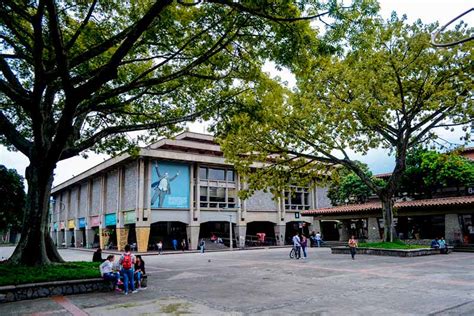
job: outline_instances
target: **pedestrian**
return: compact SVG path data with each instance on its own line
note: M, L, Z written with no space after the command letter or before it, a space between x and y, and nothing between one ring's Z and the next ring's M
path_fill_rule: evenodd
M182 239L181 244L181 248L183 252L185 251L186 247L186 240L184 239Z
M358 243L354 235L352 235L348 242L352 259L353 260L355 259L356 249L358 247Z
M146 289L146 287L144 287L142 288L141 282L143 278L143 274L144 276L146 274L145 269L145 263L142 258L141 255L137 255L136 257L136 261L134 267L134 273L137 281L137 285L138 285L137 289L141 290L142 289Z
M292 239L293 243L293 246L295 250L295 255L296 259L300 259L301 255L300 251L301 247L301 242L300 237L299 237L297 232L296 232Z
M178 250L178 242L176 238L175 237L172 241L172 245L174 250Z
M202 255L205 251L205 242L203 238L202 238L199 244L201 254L202 252Z
M114 255L109 255L105 261L99 267L101 275L104 280L107 280L112 281L113 287L115 291L120 292L122 291L116 286L120 283L120 273L116 271L114 271Z
M317 247L321 247L322 241L321 235L320 232L317 232L315 236L316 244L317 242Z
M306 259L307 258L307 254L306 250L307 246L307 239L305 235L303 233L301 236L301 247L303 254L303 259Z
M124 279L124 294L128 296L128 290L130 285L132 293L136 293L134 282L134 265L136 261L135 256L131 252L131 248L128 243L125 247L125 252L121 256L119 262L121 266L121 273Z
M157 243L157 246L158 254L161 255L163 250L163 244L161 240Z

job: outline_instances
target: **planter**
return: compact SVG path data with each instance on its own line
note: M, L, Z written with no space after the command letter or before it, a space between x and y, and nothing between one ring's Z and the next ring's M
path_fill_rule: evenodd
M111 281L106 281L101 278L95 278L91 279L59 281L35 283L28 284L14 285L0 286L0 303L4 303L32 299L61 295L81 294L95 292L105 292L112 291L113 287ZM146 286L147 282L147 276L143 275L142 286Z
M427 248L413 249L392 249L370 248L357 248L357 254L377 255L382 256L410 257L431 255L440 254L440 250L438 249ZM331 250L332 254L350 254L350 250L349 247L332 247Z

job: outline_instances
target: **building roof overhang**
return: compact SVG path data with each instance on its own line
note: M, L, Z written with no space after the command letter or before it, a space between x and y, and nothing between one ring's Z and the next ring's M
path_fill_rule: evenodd
M474 206L474 196L460 196L456 197L450 197L427 199L420 200L402 201L395 202L394 207L398 209L417 209L448 206ZM300 213L304 216L333 215L346 214L354 214L372 212L381 211L381 201L372 202L361 204L344 205L340 206L304 211Z

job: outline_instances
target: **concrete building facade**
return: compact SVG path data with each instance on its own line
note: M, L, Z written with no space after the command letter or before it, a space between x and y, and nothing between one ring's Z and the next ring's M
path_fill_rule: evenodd
M260 242L283 245L295 230L308 232L319 229L310 217L300 218L301 211L330 206L323 188L310 188L294 187L294 193L284 192L285 198L277 198L270 193L259 191L246 200L241 200L237 194L246 185L230 164L226 163L219 146L210 135L185 132L172 139L163 139L141 150L137 156L123 155L110 159L71 179L53 188L51 212L51 235L58 246L71 247L117 247L120 251L127 243L136 244L139 252L145 252L161 241L168 247L172 247L173 240L184 241L189 249L197 249L199 239L215 235L227 242L242 247L249 243L256 236L266 236Z

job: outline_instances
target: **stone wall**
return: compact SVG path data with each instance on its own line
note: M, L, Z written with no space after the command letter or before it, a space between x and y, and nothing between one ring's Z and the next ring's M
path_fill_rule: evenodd
M0 303L12 302L22 300L33 299L58 295L63 295L78 294L94 292L104 292L113 290L112 283L96 277L95 279L79 280L61 281L41 283L5 286L0 287Z
M23 300L33 299L61 295L65 295L80 294L96 292L108 292L113 290L113 286L110 281L106 281L101 278L95 278L91 279L74 280L47 282L37 283L17 285L0 286L0 303L5 303ZM144 275L142 281L142 287L147 287L147 275Z

